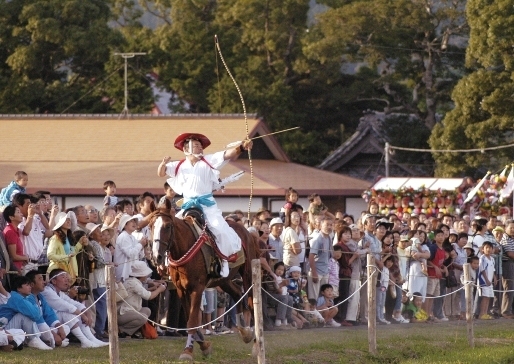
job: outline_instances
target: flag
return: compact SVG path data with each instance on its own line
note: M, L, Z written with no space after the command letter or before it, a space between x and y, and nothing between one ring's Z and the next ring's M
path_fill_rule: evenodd
M514 190L514 168L511 168L511 169L506 182L500 193L500 197L503 199L507 199Z
M476 194L481 187L485 182L487 178L491 173L489 170L487 173L481 180L473 189L468 195L464 202L464 204L470 202ZM513 177L514 179L514 174Z

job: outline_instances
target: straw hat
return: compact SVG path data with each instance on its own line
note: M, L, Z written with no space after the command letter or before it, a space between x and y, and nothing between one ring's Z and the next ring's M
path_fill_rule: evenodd
M146 263L142 261L137 261L132 263L131 268L130 276L135 277L146 277L152 274L152 270L148 267Z

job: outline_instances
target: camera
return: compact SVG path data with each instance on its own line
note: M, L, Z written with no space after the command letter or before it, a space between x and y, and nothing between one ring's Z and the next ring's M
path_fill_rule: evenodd
M89 289L85 287L78 287L77 289L77 293L80 295L85 295L89 294Z

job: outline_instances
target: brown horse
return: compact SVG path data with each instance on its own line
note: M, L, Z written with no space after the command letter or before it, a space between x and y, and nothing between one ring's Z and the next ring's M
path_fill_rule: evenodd
M228 222L240 237L245 250L246 261L243 265L231 269L228 277L214 280L209 279L204 257L200 251L192 256L187 263L177 267L169 266L171 279L177 288L177 292L180 298L187 317L188 337L185 349L180 356L180 360L193 360L193 343L197 342L204 355L209 355L212 351L211 343L204 340L202 333L198 328L201 324L200 306L203 292L205 288L219 286L237 302L242 296L242 288L232 281L238 272L242 276L244 293L252 285L251 260L259 258L260 252L257 238L249 233L241 224ZM162 207L155 211L151 222L153 241L153 257L156 263L162 265L166 256L176 261L184 257L197 240L186 222L171 215L169 209ZM253 332L248 326L250 322L246 322L247 327L241 327L241 316L243 312L243 304L239 303L237 307L236 324L245 344L253 340Z

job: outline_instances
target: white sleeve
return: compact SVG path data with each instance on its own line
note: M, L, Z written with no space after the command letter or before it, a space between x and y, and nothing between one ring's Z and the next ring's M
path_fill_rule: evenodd
M51 308L55 311L61 311L70 313L74 313L77 309L77 307L67 302L60 297L52 288L46 287L42 294Z
M176 167L179 162L180 161L174 161L166 164L166 174L171 177L175 177L175 171Z
M119 241L117 241L116 248L118 250L127 258L133 258L138 257L140 253L143 249L143 246L137 242L134 246L132 239L137 240L132 236L127 234L123 234L118 237Z

